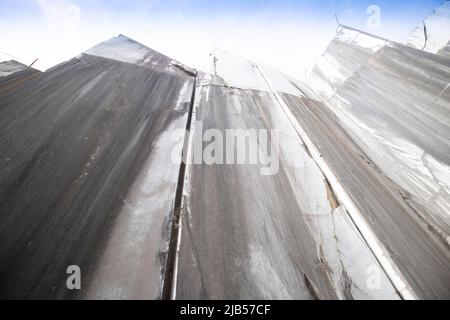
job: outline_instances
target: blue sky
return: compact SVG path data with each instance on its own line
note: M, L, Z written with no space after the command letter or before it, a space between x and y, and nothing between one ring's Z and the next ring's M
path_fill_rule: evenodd
M384 0L357 1L345 0L305 0L301 1L287 0L216 1L196 0L136 0L0 0L0 24L2 43L0 51L17 57L26 62L39 58L36 66L42 70L73 57L96 44L120 33L127 35L153 48L194 67L201 68L210 48L217 47L269 64L286 72L299 76L304 74L305 69L309 70L332 38L336 27L334 14L338 13L342 23L395 40L400 41L434 9L442 0L409 1L405 0L388 1ZM379 29L367 24L370 15L366 11L372 4L380 8L380 22Z
M335 12L348 19L348 23L353 22L361 24L365 19L365 9L374 4L379 6L387 19L394 19L398 18L406 20L420 19L431 10L440 4L443 0L424 0L420 1L402 0L366 0L362 1L342 0L232 0L221 1L199 0L74 0L69 2L87 10L99 10L109 12L111 16L130 15L151 15L165 16L174 14L181 14L193 17L213 15L236 14L246 15L261 11L271 11L275 14L280 13L298 14L306 12L320 19L331 19ZM0 0L0 19L19 18L26 18L39 19L40 7L37 0ZM62 1L52 1L56 3Z

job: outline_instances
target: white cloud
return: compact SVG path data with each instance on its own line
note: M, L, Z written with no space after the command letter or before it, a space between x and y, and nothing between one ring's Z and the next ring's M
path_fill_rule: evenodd
M69 2L64 0L36 0L46 18L48 25L52 31L60 31L62 27L62 29L66 31L74 31L80 28L81 22L81 11L80 7Z

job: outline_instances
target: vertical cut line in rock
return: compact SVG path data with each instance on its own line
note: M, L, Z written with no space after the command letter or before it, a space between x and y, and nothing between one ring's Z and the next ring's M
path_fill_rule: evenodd
M182 159L180 166L176 192L172 220L169 244L164 275L162 293L162 300L175 300L176 298L177 277L178 269L178 256L181 242L182 216L184 201L184 186L186 182L186 169L189 157L190 149L190 144L192 133L192 121L197 80L197 74L195 74L195 78L193 86L191 98L189 106L188 117L186 125L186 133L184 139L182 154Z

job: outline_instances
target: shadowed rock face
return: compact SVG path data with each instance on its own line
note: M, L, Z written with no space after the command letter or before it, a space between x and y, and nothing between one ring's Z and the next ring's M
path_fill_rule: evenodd
M359 148L362 156L394 184L389 189L402 196L405 207L403 218L388 224L389 219L399 219L401 210L390 209L385 212L386 216L379 221L380 237L402 259L398 263L404 270L404 274L413 277L409 280L420 297L435 298L448 298L450 276L447 270L450 263L448 245L450 237L450 139L449 115L450 101L448 86L450 75L450 61L443 55L439 56L394 43L387 43L373 55L366 56L367 62L355 67L351 75L346 71L351 69L347 65L354 53L354 48L347 46L341 48L331 45L322 58L336 61L335 70L344 70L345 81L338 81L328 95L322 95L326 103L301 101L293 97L285 97L298 120L316 140L316 144L322 146L324 155L328 154L328 163L339 172L348 165L345 181L351 185L348 177L354 175L360 180L365 174L356 174L358 166L351 164L351 153L342 157L344 166L339 165L338 157L341 144L333 141L337 134L328 136L313 123L319 120L328 129L335 120ZM360 196L356 195L366 187L362 180L355 185L355 190L350 192L356 201L362 200L367 201L383 187L374 192L364 191ZM376 209L370 216L370 223L374 224L395 197L379 202L384 209ZM333 74L318 73L323 61L313 72L313 78L318 76L333 80ZM312 84L319 93L329 86L314 80ZM373 204L367 203L364 208L369 209ZM341 43L339 34L334 42ZM396 231L388 230L396 225ZM325 115L330 112L330 121Z
M309 230L293 189L287 182L288 178L284 167L274 176L261 177L260 167L256 165L194 165L189 173L190 177L188 188L188 206L183 215L183 230L180 253L177 299L312 299L316 294L325 300L338 297L327 274L326 266L321 264L313 236ZM264 123L264 108L277 108L270 94L265 92L251 91L240 92L239 89L230 89L215 86L198 88L197 100L200 104L196 115L198 121L203 121L204 129L217 128L223 132L227 129L238 128L246 130L255 128L270 129L270 123ZM314 284L310 291L305 283L305 277Z
M430 231L428 225L421 220L414 209L410 207L403 197L398 187L384 176L384 171L379 171L365 154L341 128L335 118L321 102L289 95L282 95L298 121L307 132L313 141L320 149L322 156L342 182L360 211L366 218L372 230L374 230L383 244L389 249L396 264L405 275L420 298L446 298L449 291L450 275L448 271L450 260L448 254L448 248L442 244L442 240Z
M81 56L8 90L0 91L0 150L2 165L0 169L0 244L0 296L4 298L62 298L75 296L66 289L66 270L69 265L79 265L82 271L82 290L76 295L97 298L159 298L161 289L165 250L167 246L170 216L178 175L179 165L166 160L175 145L167 136L172 130L185 127L194 78L183 72L175 73L89 55ZM141 207L141 201L147 201L147 209Z
M404 190L407 197L421 207L419 211L427 216L426 221L448 236L450 232L450 196L448 182L450 159L449 122L450 96L448 90L448 81L450 77L450 61L438 56L399 46L388 46L383 49L340 88L335 96L329 100L330 107L338 117L344 127L369 157L384 173Z
M196 165L188 170L180 252L177 298L326 298L375 297L376 293L361 286L368 278L358 278L366 269L362 265L346 264L342 257L334 254L336 250L344 257L352 257L357 252L373 259L364 245L358 246L356 241L345 241L345 235L337 231L335 220L338 210L346 217L346 204L333 201L326 202L326 183L317 166L312 165L299 169L296 165L312 160L309 152L300 152L304 144L291 125L297 124L304 130L362 218L362 223L369 228L378 240L383 256L387 256L395 267L396 276L389 270L389 277L402 276L404 285L416 298L447 298L450 291L450 257L448 244L449 162L448 91L449 61L445 58L384 40L349 28L343 28L313 71L315 94L307 85L250 61L221 52L213 55L211 76L199 77L194 114L196 119L204 121L206 128L276 128L282 130L280 145L280 173L269 177L258 177L258 168L250 166ZM394 299L390 284L377 294ZM355 226L352 220L347 226L350 235ZM316 199L306 190L315 189ZM194 133L193 143L202 143ZM310 208L322 208L320 212Z
M193 149L202 144L201 137L209 129L218 129L224 133L228 129L251 129L278 130L280 170L269 176L260 176L261 165L244 163L240 165L202 164L189 166L185 188L186 203L183 207L182 230L179 259L176 297L180 299L359 299L383 298L395 300L398 296L382 270L378 269L380 276L380 287L374 290L367 288L368 267L380 268L348 216L345 207L337 203L324 177L276 99L260 70L261 66L242 58L221 52L213 55L213 72L219 76L206 75L198 77L193 121L202 121L202 127L193 128ZM299 84L289 85L272 71L269 78L278 80L274 83L281 90L303 94L294 88Z

